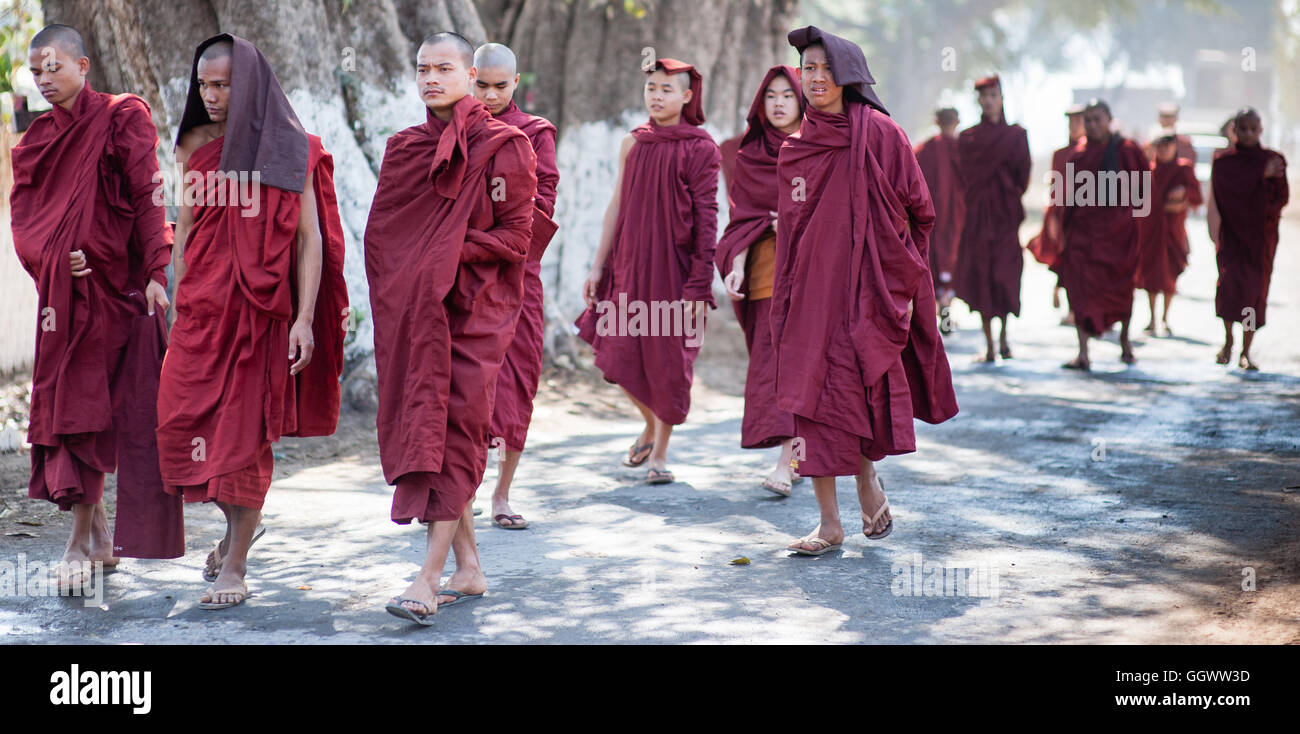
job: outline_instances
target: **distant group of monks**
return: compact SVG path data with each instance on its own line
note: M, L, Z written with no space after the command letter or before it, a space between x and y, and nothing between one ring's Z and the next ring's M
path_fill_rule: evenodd
M624 138L600 242L582 292L587 308L574 324L606 380L619 386L645 421L622 463L645 468L647 484L672 484L667 450L673 429L688 419L693 368L718 272L750 350L740 446L782 449L761 487L785 497L807 475L821 510L817 528L786 546L795 554L821 556L844 544L835 478L854 476L866 538L881 540L895 528L875 461L916 450L914 419L941 424L958 411L940 320L955 295L982 315L989 361L995 357L991 320L1001 319L999 354L1009 359L1006 317L1019 314L1020 225L1030 166L1025 131L1005 121L998 78L978 81L982 123L955 137L956 115L940 112L941 135L916 150L876 95L863 51L844 39L809 25L788 33L801 65L771 67L756 90L743 136L720 147L704 129L703 75L689 63L660 57L642 67L647 120ZM331 435L337 428L348 304L342 269L344 245L328 152L301 125L267 60L248 40L222 33L198 45L174 152L184 183L175 226L164 220L154 123L143 99L91 90L84 40L69 26L50 25L30 42L30 68L53 111L37 119L14 150L13 226L16 249L38 288L40 313L32 396L30 495L75 513L59 582L75 588L94 561L112 567L120 557L175 558L184 554L182 502L214 501L226 517L226 534L206 558L202 610L230 609L247 599L247 554L258 539L279 437ZM378 381L377 431L384 479L394 487L391 520L426 523L427 551L414 581L384 606L390 614L427 626L438 608L482 597L487 587L474 536L472 501L485 473L490 445L504 449L492 505L494 525L515 531L529 526L510 506L509 489L524 446L542 367L543 316L540 259L556 231L556 127L512 102L520 78L511 49L442 31L426 38L417 51L415 82L427 119L388 138L364 238ZM1124 206L1052 207L1034 254L1057 270L1081 336L1075 367L1087 368L1087 338L1121 320L1126 361L1133 359L1126 335L1142 227ZM1215 161L1219 216L1222 316L1248 298L1262 326L1264 293L1241 272L1271 260L1285 184L1276 155L1258 148L1258 115L1237 116L1237 143ZM1080 171L1148 171L1143 150L1109 131L1109 109L1098 101L1080 112L1085 131L1061 157ZM110 532L102 500L105 473L118 471L117 530ZM725 173L731 215L719 238L716 187ZM1155 177L1192 198L1185 174L1161 174ZM176 278L174 322L167 328L169 262ZM1151 266L1152 287L1169 296L1168 271ZM454 551L455 571L443 582L444 566Z
M1281 211L1289 199L1284 156L1260 146L1261 117L1253 108L1242 108L1222 129L1230 145L1214 152L1209 195L1204 195L1195 172L1196 152L1189 137L1176 133L1177 105L1159 108L1159 133L1146 147L1113 131L1111 112L1106 102L1095 99L1067 110L1069 144L1053 152L1050 202L1044 212L1042 229L1025 247L1057 275L1052 307L1060 307L1060 290L1065 289L1069 311L1063 323L1076 327L1078 355L1062 367L1087 371L1091 366L1087 342L1118 325L1122 362L1136 363L1129 330L1135 289L1147 291L1150 317L1145 333L1172 335L1168 314L1178 278L1188 264L1187 211L1208 203L1207 219L1219 271L1215 312L1224 323L1225 341L1215 360L1228 365L1234 347L1234 323L1242 323L1241 369L1259 370L1249 351L1256 331L1263 326ZM1025 130L1004 120L1000 80L995 75L975 82L982 111L981 122L957 134L958 114L954 108L938 109L935 121L941 132L916 148L937 212L930 263L943 333L951 331L950 301L959 298L981 317L987 347L979 361L1012 358L1005 325L1009 315L1019 316L1023 259L1018 231L1025 217L1021 201L1030 180L1030 158ZM995 353L991 323L1001 320L999 347ZM1163 307L1157 317L1157 298L1163 297Z

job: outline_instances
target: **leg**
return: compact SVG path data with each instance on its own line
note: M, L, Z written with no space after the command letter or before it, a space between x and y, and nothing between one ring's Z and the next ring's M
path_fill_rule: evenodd
M507 448L504 453L504 458L500 463L497 485L492 497L492 514L494 519L503 515L508 516L497 523L505 527L526 526L526 521L512 519L516 516L509 504L508 492L522 452L513 450Z
M1136 363L1136 358L1133 351L1129 336L1129 330L1131 317L1121 320L1121 331L1119 336L1119 340L1121 347L1121 361L1126 364L1132 364Z
M1225 365L1229 363L1230 357L1234 342L1232 321L1225 318L1223 321L1225 329L1225 340L1224 345L1216 356L1216 363ZM1243 329L1243 338L1246 332Z
M763 486L776 493L788 497L792 488L794 473L790 466L793 448L793 439L786 439L781 442L781 452L775 468L766 478Z
M891 531L892 517L887 505L887 499L873 462L863 456L861 470L856 479L857 490L863 519L863 531L865 535L883 537ZM879 516L873 524L872 519L878 512Z
M451 541L451 546L456 562L456 570L442 588L456 591L466 595L477 595L485 593L487 589L486 577L481 568L473 524L472 503L467 503ZM438 594L445 597L439 602L445 604L454 600L457 596ZM442 572L439 568L439 580Z
M812 482L814 493L818 503L820 512L820 521L818 527L807 536L790 544L787 548L791 550L801 548L807 551L818 551L830 546L837 546L843 543L844 531L840 521L836 491L836 477L813 477ZM825 543L813 542L815 538Z
M1013 355L1009 346L1008 337L1008 324L1009 314L1005 314L1000 317L1001 326L999 339L1000 349L1000 354L1003 359L1011 359Z
M1259 369L1258 365L1254 363L1249 354L1252 343L1255 335L1255 330L1243 328L1243 342L1241 355L1239 361L1239 366L1244 369L1255 371Z
M1166 336L1172 336L1172 332L1169 327L1169 313L1172 300L1174 296L1174 292L1166 292L1164 295L1163 302L1162 323Z
M982 361L987 362L995 362L995 356L992 331L991 317L981 314L982 327L986 343L986 352Z
M674 426L654 417L654 445L648 461L649 479L655 479L673 481L672 473L667 470L667 451L672 432Z
M648 448L654 440L655 434L655 424L656 418L651 410L624 389L625 394L637 408L645 422L645 427L630 449L628 459L623 463L627 466L639 466L646 462ZM637 448L643 448L638 453Z
M207 555L205 567L205 578L212 577L208 580L215 580L221 569L222 560L228 551L231 537L230 531L231 521L228 505L224 503L217 503L226 519L226 533L218 543L216 548Z
M401 595L401 605L419 614L432 614L436 612L437 604L436 595L444 568L453 540L465 516L463 515L453 520L437 521L427 524L427 547L425 559L415 579ZM468 510L472 503L467 503Z
M1079 347L1079 352L1075 359L1067 363L1063 366L1069 369L1077 369L1086 371L1090 369L1090 363L1088 355L1088 336L1084 329L1081 325L1075 324Z
M1150 319L1149 323L1144 329L1145 332L1154 334L1156 330L1156 310L1157 292L1153 291L1147 291L1150 313Z
M256 529L261 520L261 513L260 509L218 502L227 518L227 535L230 539L228 552L222 560L220 573L213 585L200 601L221 604L242 602L247 596L246 576L248 555Z

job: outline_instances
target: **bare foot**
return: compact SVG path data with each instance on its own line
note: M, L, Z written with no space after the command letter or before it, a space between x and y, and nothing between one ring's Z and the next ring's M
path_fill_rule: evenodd
M1075 357L1077 358L1062 365L1063 368L1067 369L1085 371L1090 371L1090 361L1080 357Z
M92 523L89 547L87 553L90 560L102 562L105 569L115 567L121 559L113 555L113 537L108 525L106 511L102 502L96 506L94 523Z
M464 571L458 568L441 588L438 594L439 598L439 605L445 604L458 597L450 594L445 594L443 590L453 590L465 595L477 595L484 594L487 590L487 580L480 568L472 571Z
M1257 371L1260 369L1257 363L1253 362L1253 361L1248 354L1243 352L1240 357L1238 363L1240 368L1250 371Z
M875 522L868 527L871 518L887 504L887 499L878 475L873 473L871 480L866 483L858 483L857 490L862 513L864 534L870 537L884 533L892 521L890 510L886 509Z
M767 476L762 485L764 489L785 497L791 496L792 488L794 480L794 474L788 464L779 465Z
M1130 365L1135 364L1137 360L1134 353L1131 349L1122 350L1121 358L1121 362Z
M426 613L430 615L436 613L437 605L435 590L423 576L418 575L415 579L400 596L404 600L400 603L405 608L422 615Z
M241 603L248 597L248 590L244 580L235 574L227 574L223 573L201 598L200 602L204 604L225 604L236 605Z
M788 545L787 549L793 551L799 549L809 552L816 552L823 551L828 546L841 545L844 540L844 533L842 525L828 526L819 525L810 534ZM821 539L825 544L815 542L814 539Z
M976 356L973 361L977 364L991 363L995 362L995 353L991 351L987 351L985 354Z
M1216 354L1216 363L1219 364L1225 365L1229 363L1233 344L1230 342L1225 344L1221 350Z

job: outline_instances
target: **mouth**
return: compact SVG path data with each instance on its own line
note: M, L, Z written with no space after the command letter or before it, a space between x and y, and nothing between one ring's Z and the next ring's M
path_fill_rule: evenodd
M433 97L438 96L442 94L443 90L434 88L430 88L422 91L422 97Z

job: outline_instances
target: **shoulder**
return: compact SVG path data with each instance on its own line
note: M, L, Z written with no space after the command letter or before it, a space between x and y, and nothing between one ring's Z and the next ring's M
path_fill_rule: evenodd
M139 96L132 94L120 94L111 96L109 103L109 108L114 121L125 120L138 120L142 118L152 123L150 106Z
M198 125L186 131L180 138L177 144L177 151L186 157L202 146L216 138L215 131L216 127L215 122L203 125Z
M905 147L910 154L912 150L912 145L905 131L899 123L891 117L874 109L869 109L866 124L871 135L868 139L875 148L896 149ZM958 137L960 142L974 128L969 128Z

